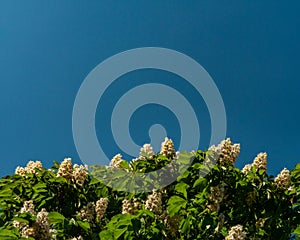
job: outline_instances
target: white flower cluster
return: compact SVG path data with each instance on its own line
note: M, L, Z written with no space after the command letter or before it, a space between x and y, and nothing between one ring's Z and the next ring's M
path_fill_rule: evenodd
M93 202L89 202L87 205L80 209L80 210L77 214L81 220L90 222L91 223L94 221L95 217L95 213L98 220L99 222L102 219L106 211L108 204L108 198L100 198L96 203L96 204Z
M72 162L71 158L65 158L62 163L61 163L59 168L58 171L57 176L59 177L63 177L69 181L71 181L73 173L73 169Z
M20 222L15 220L13 220L13 223L12 223L14 227L20 230L24 228L27 228L28 226L28 224L24 222Z
M166 137L164 142L161 143L161 149L160 154L161 154L166 157L169 158L173 159L176 155L176 150L175 152L173 141L170 139L169 139Z
M264 152L263 154L262 152L258 154L257 155L253 161L253 163L251 164L246 164L242 170L242 171L244 174L248 174L250 171L252 166L255 166L257 170L267 170L267 153Z
M48 216L48 212L44 209L42 209L39 213L38 211L35 227L36 225L36 234L39 238L40 239L51 239L50 228L50 222ZM52 230L51 232L53 232Z
M87 165L83 166L83 165L74 164L74 167L73 167L71 158L65 158L63 162L61 163L59 168L58 170L57 177L64 177L69 182L73 182L80 186L83 186L85 180L88 173L88 169Z
M155 152L153 150L152 146L149 144L144 144L142 148L140 150L140 154L139 159L144 160L146 160L146 157L144 155L148 156L147 157L147 158L152 159L155 154Z
M80 237L75 237L69 240L84 240L82 236L78 236Z
M253 165L257 168L255 169L262 170L260 169L264 170L267 170L267 155L264 151L264 153L259 153L255 158L253 162Z
M242 172L242 173L246 174L245 175L249 173L251 170L252 164L247 164L243 167Z
M241 225L237 225L232 227L231 228L229 232L229 235L225 237L225 240L244 240L246 237L246 233L247 232L243 231L243 226Z
M180 153L179 151L175 152L174 145L172 140L166 137L164 141L161 143L161 147L160 154L170 159L178 159ZM136 161L141 160L153 159L155 155L153 148L150 144L144 144L142 148L140 150L139 158L135 158L130 161L129 166L130 169L133 170L132 166ZM118 168L120 168L119 164L120 164L122 160L122 155L118 154L110 161L110 166ZM142 171L142 169L139 170Z
M91 202L90 202L85 206L78 212L78 216L79 216L81 220L85 220L89 222L92 222L94 218L95 210L95 203Z
M134 199L124 199L122 202L122 214L129 214L134 215L136 211L139 207L139 203L138 203L136 198L132 198Z
M288 169L284 168L280 173L281 174L278 174L274 181L278 188L285 190L289 188L290 186L290 173Z
M232 166L233 166L240 152L240 144L233 144L230 139L231 138L228 138L224 140L219 144L217 146L213 145L208 149L211 150L215 152L218 156L218 160L219 164L223 166L228 164Z
M103 218L104 214L105 213L108 206L108 198L101 198L96 202L96 206L95 209L98 220L99 222Z
M110 162L110 166L114 168L120 168L120 164L122 161L122 155L120 154L118 154L114 156Z
M27 212L31 214L31 215L35 215L36 213L34 209L35 207L32 200L28 200L30 201L25 201L23 204L23 206L20 211L21 213L25 213Z
M29 226L27 223L26 226L25 225L22 229L18 229L20 230L21 237L27 238L31 237L35 237L36 233L35 235L35 229L33 227L29 227Z
M78 164L74 164L73 173L73 179L72 177L73 183L74 181L77 185L82 186L84 185L84 182L88 173L88 169L87 165L85 166L81 165L79 166Z
M226 185L223 181L222 183L214 187L211 187L210 190L211 193L209 199L211 203L208 207L211 211L216 212L218 212L220 208L220 204L223 200L225 197L225 187Z
M20 212L23 213L27 212L33 214L31 215L36 216L36 220L31 227L29 224L24 222L20 222L15 220L13 222L13 226L19 229L21 236L22 237L26 238L33 237L37 239L41 239L46 240L56 239L55 235L56 231L55 229L50 229L50 222L48 216L48 212L44 209L43 209L39 212L36 214L34 210L34 205L32 201L30 200L31 201L26 201L24 202Z
M265 218L259 218L256 222L256 224L255 222L256 227L261 228L264 226L265 222L267 219Z
M157 190L153 190L152 194L148 195L148 197L145 204L146 209L147 209L158 215L160 215L162 212L162 199L161 192L160 192Z
M35 161L30 161L26 164L28 165L24 168L19 166L15 169L15 174L22 175L20 176L25 176L26 173L36 174L39 173L35 170L38 169L43 170L42 163L39 161L33 162Z

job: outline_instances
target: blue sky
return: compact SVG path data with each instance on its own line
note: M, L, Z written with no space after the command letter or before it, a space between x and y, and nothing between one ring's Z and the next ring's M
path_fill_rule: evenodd
M299 15L300 5L297 1L158 1L81 1L75 0L57 1L16 1L2 0L0 4L0 92L1 111L0 130L1 151L0 162L0 176L12 173L17 165L26 165L28 160L40 160L49 168L54 160L60 161L68 155L76 162L81 163L73 141L72 130L72 113L74 101L80 85L91 70L101 62L113 55L126 50L139 47L162 47L176 50L193 58L205 68L214 80L223 98L227 115L227 134L233 141L241 143L241 153L236 165L241 168L245 163L250 163L257 153L265 150L268 154L268 172L275 175L284 167L291 169L299 160L297 151L300 145L299 135L300 131L299 97L300 87L299 75L300 63L299 33L300 19ZM169 135L178 140L178 124L171 113L162 108L149 106L151 108L138 110L132 119L131 126L139 126L132 134L138 145L148 140L147 127L158 120L169 124L167 128ZM101 119L110 119L105 110L123 90L130 87L126 78L136 78L145 83L153 79L168 79L175 82L177 77L155 70L147 70L128 74L116 81L103 106L98 109L96 117L101 124ZM205 148L210 131L210 123L204 103L191 93L190 100L202 106L201 129ZM106 133L108 139L101 144L110 157L118 151L104 125L97 124L97 134Z

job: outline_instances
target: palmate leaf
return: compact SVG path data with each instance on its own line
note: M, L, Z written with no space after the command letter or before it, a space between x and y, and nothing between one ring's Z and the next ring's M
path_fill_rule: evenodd
M173 216L181 210L181 208L185 208L187 203L187 200L182 198L178 196L173 196L169 199L168 204L168 211L170 216Z
M176 190L177 192L182 194L185 198L186 200L187 198L187 188L188 190L190 186L187 184L183 182L179 182L181 183L176 184L175 188L175 192Z

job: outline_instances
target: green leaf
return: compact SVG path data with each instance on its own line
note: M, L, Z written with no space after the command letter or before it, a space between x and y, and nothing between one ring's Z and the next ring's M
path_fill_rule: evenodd
M183 220L183 223L181 229L183 233L189 233L190 231L190 224L191 218L189 215L187 218Z
M203 165L199 170L199 176L206 176L211 170L212 166L208 165Z
M67 183L67 182L66 178L62 177L57 177L50 179L49 182L60 183Z
M189 171L185 171L182 175L180 175L177 179L178 182L182 180L187 178L189 176L190 172Z
M55 169L59 169L60 165L57 161L53 161L54 167Z
M123 160L119 163L119 165L120 167L126 169L131 169L129 167L129 163L127 161Z
M45 199L42 200L38 206L38 209L41 209L45 204L46 206L46 204L48 201L53 199L54 197L55 196L50 196L52 197L49 197Z
M12 194L12 190L8 188L1 190L0 193L0 198L2 198L11 197Z
M169 205L174 204L182 204L186 202L186 200L180 197L175 195L176 196L172 196L169 200L168 203Z
M65 217L59 213L57 212L50 212L48 215L49 219L52 224L56 224L63 223L65 219Z
M128 227L122 227L124 228L115 229L114 233L114 237L115 239L119 239L128 229Z
M151 227L151 232L155 234L159 234L161 230L154 226Z
M145 214L153 218L155 217L155 214L152 212L146 209L142 210L144 211L141 211L139 215L141 215Z
M93 177L90 182L89 185L93 185L99 183L100 181L100 180L94 177Z
M149 158L149 155L148 154L144 152L140 152L140 156L142 156L146 158Z
M292 232L297 235L300 235L300 224L297 228L297 229L294 230L296 231Z
M115 216L111 219L115 221L116 221L118 227L119 226L129 225L131 224L131 220L133 217L132 215L128 214L119 214Z
M185 208L186 204L187 204L187 200L184 199L178 196L173 196L169 199L168 204L168 209L170 216L172 216L179 212L181 208Z
M200 178L196 180L193 186L195 189L195 187L199 187L201 192L204 188L205 188L207 184L207 180L205 178L201 177Z
M47 187L48 186L44 183L38 183L32 187L34 188L33 189L38 191L38 190L42 189L46 189Z
M114 239L114 235L112 231L108 230L104 230L100 232L99 235L100 239Z
M88 231L90 228L90 226L89 222L83 221L77 221L79 226L86 231Z
M182 193L185 198L187 199L187 190L190 186L187 184L183 182L179 182L181 183L176 184L175 189L178 193Z
M0 229L0 239L6 240L17 239L19 238L14 234L12 230L4 229Z
M259 175L263 175L266 171L263 169L259 169L258 173Z
M185 151L181 151L177 160L176 159L176 163L180 163L182 165L187 166L191 164L195 157L196 156L192 153Z

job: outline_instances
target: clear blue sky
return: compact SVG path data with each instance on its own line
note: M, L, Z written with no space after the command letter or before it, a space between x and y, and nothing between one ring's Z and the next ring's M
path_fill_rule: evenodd
M73 141L72 130L72 112L75 96L82 82L89 72L99 63L112 55L132 48L153 46L173 49L186 54L198 61L212 76L223 98L226 109L228 122L227 135L235 142L241 143L241 153L236 165L240 167L251 162L258 152L265 151L269 154L268 172L275 175L284 167L292 168L299 161L300 133L299 95L300 89L299 71L300 41L300 1L108 1L81 1L75 0L57 1L19 1L1 0L0 5L0 136L0 176L12 173L17 165L26 165L28 160L40 160L49 168L54 160L60 161L67 156L73 157L74 162L81 163ZM154 71L142 71L123 77L135 77L147 82L151 78L173 78L160 72ZM157 119L154 114L151 118L145 109L140 109L132 123L147 127L147 121L154 123ZM204 140L209 135L210 127L209 119L204 110L200 125ZM138 129L133 135L136 142L141 144L147 140L147 131ZM118 150L107 135L107 141L103 144L108 155L114 155ZM116 81L115 88L108 96L116 96L126 87ZM170 124L169 135L176 139L176 121ZM99 109L96 119L106 118ZM105 127L101 125L96 127L98 132L105 131ZM108 98L106 104L110 104L116 97ZM172 118L172 114L167 111L165 119ZM164 108L157 108L156 113L160 113Z

